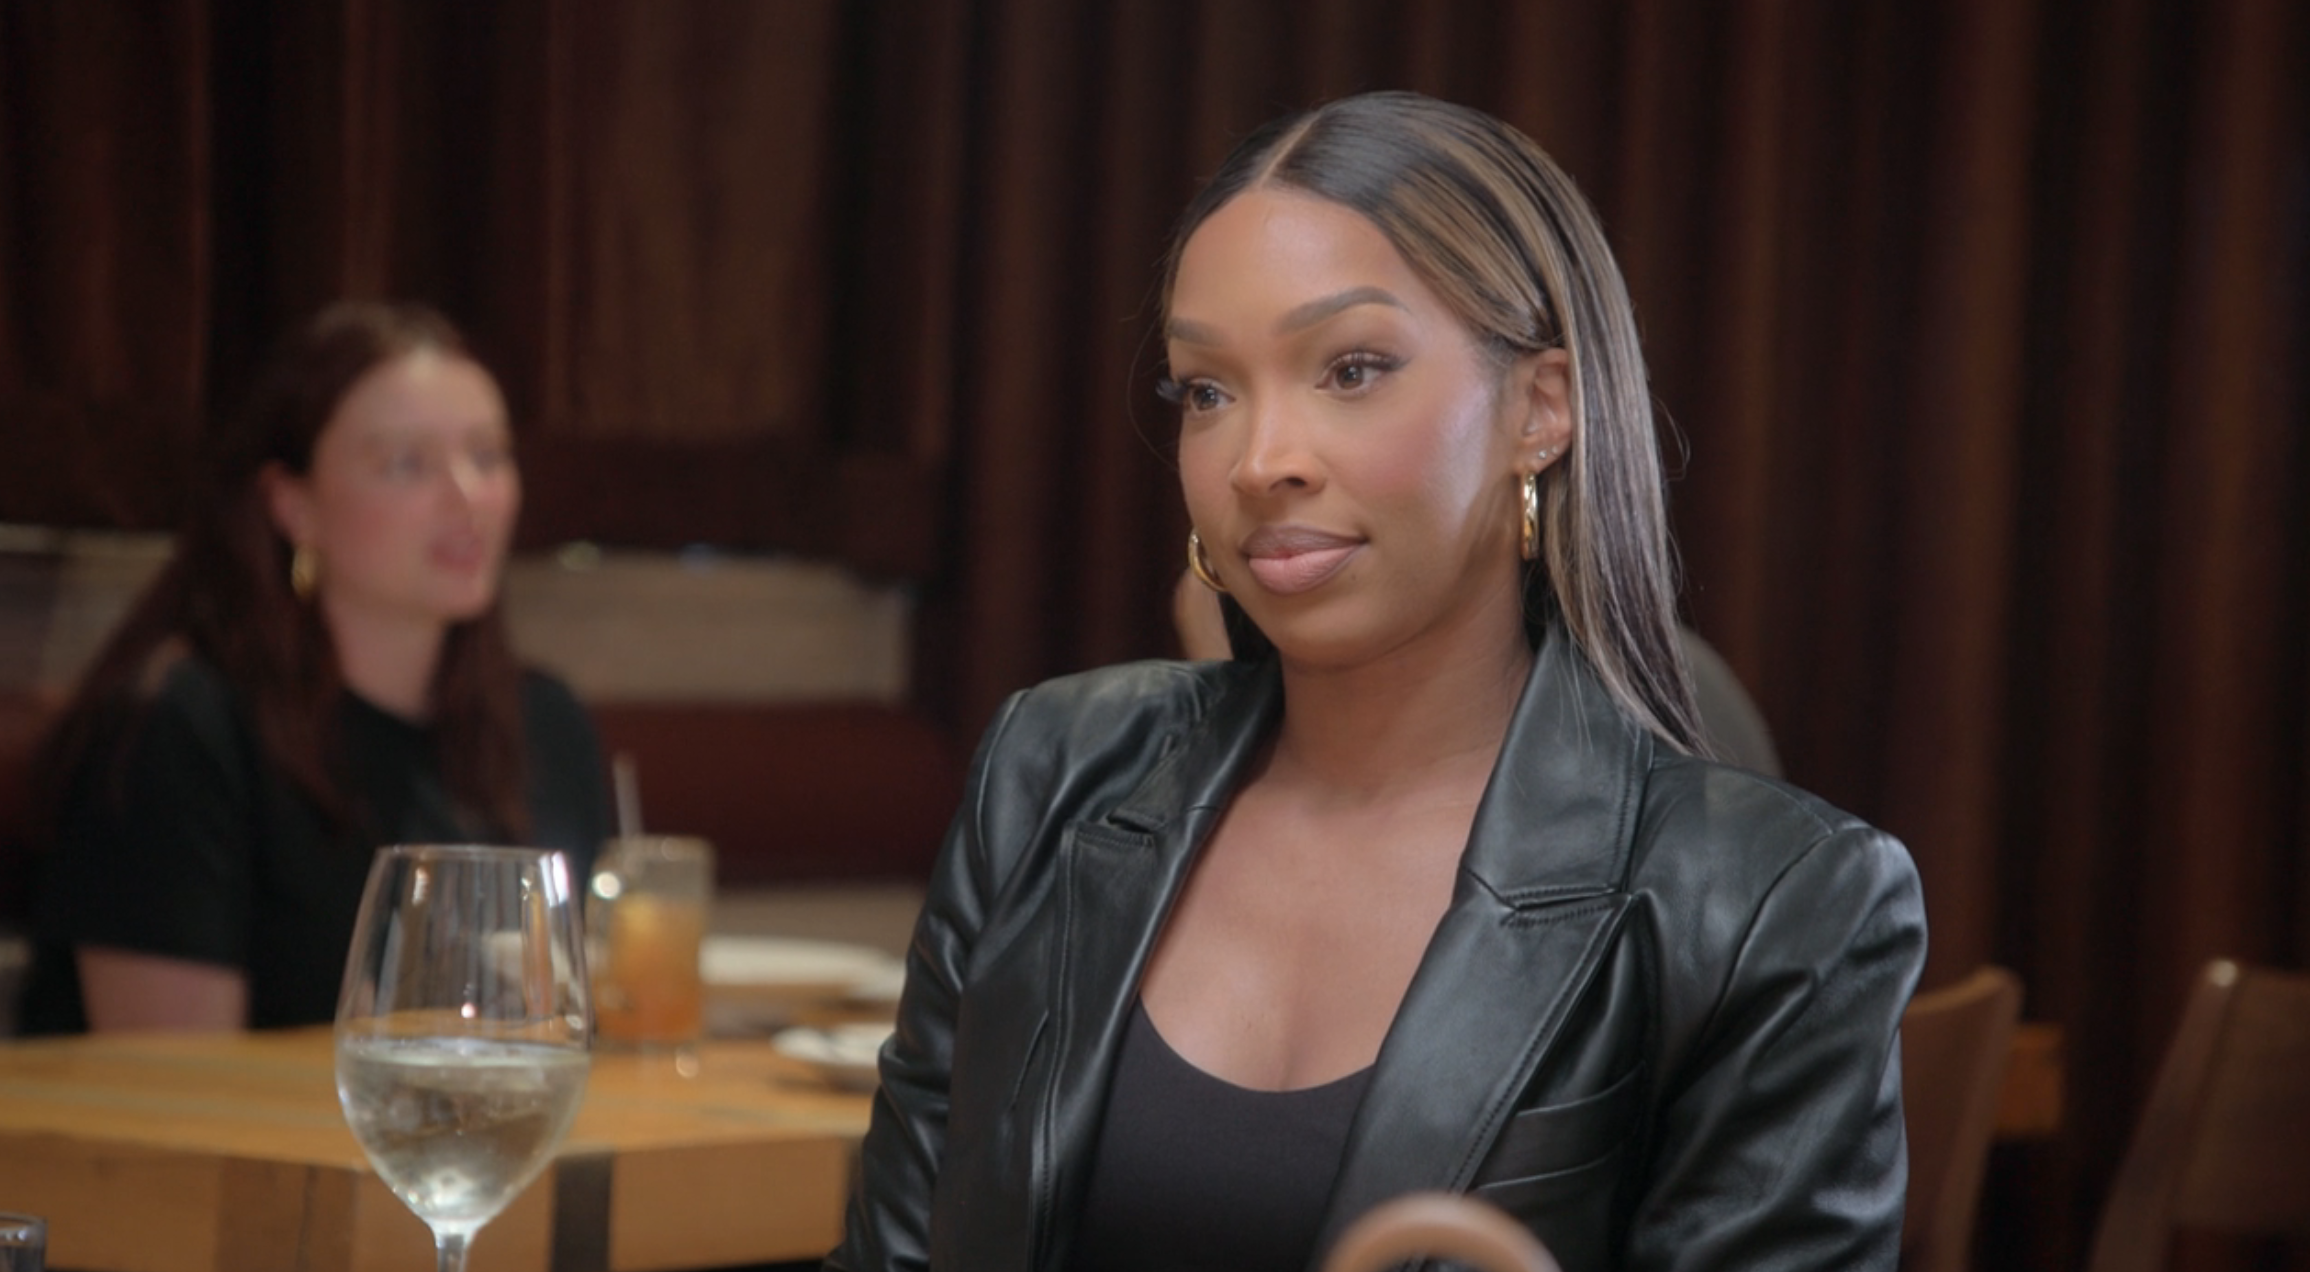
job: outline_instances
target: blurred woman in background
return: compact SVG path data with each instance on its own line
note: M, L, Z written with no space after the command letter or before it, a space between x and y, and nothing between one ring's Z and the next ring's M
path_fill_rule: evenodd
M601 761L591 721L562 684L515 662L499 601L521 490L500 389L444 317L420 305L348 302L327 309L284 340L260 375L247 409L214 437L174 554L89 670L43 751L46 845L24 1014L26 1031L283 1026L331 1020L355 912L374 848L397 842L510 842L565 849L580 880L607 828Z

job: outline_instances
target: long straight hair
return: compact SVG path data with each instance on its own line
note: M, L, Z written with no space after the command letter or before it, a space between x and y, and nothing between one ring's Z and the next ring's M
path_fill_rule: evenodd
M1302 192L1352 209L1371 221L1502 367L1521 356L1560 346L1569 355L1574 434L1566 457L1540 474L1544 552L1524 573L1526 636L1535 643L1556 614L1615 700L1636 721L1682 751L1709 755L1676 625L1677 567L1668 532L1659 441L1631 301L1599 220L1572 180L1529 137L1487 114L1412 93L1384 92L1352 97L1270 123L1244 139L1184 211L1166 259L1160 303L1167 317L1185 243L1210 215L1248 189L1272 187ZM1237 657L1265 657L1273 647L1232 599L1222 598Z
M174 553L94 660L41 751L42 824L52 831L77 774L105 733L155 690L176 656L190 652L210 663L247 706L267 758L307 794L339 832L352 833L358 820L339 725L344 686L332 640L317 607L296 598L288 582L292 547L273 523L261 476L272 465L297 476L309 472L316 442L351 389L378 366L423 351L470 359L463 336L442 314L415 303L341 302L283 337L261 369L246 407L209 438ZM498 602L481 615L451 626L435 671L432 698L444 780L476 837L526 838L530 830L520 716L519 676Z

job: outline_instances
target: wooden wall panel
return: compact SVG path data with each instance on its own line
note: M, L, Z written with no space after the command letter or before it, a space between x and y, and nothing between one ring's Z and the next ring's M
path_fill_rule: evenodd
M165 524L174 514L178 473L194 430L204 370L209 231L203 121L207 84L205 5L196 0L92 0L84 4L12 4L0 8L0 521L88 516L128 525Z
M694 442L773 437L804 444L823 437L828 161L838 14L833 0L720 1L677 5L630 4L571 9L553 40L552 141L564 160L552 175L554 272L566 277L567 327L547 353L545 411L555 434Z
M837 198L859 196L857 153L836 154L837 141L868 134L874 104L844 91L853 31L872 16L839 0L464 4L459 0L143 5L96 0L0 10L0 280L0 402L13 462L0 467L0 520L167 527L204 419L235 404L272 336L336 296L394 295L432 301L458 320L505 385L530 472L529 544L579 538L664 548L699 542L827 555L875 573L921 576L932 570L940 499L935 458L945 445L943 384L916 385L905 417L876 416L860 428L831 389L866 377L839 357L833 271L863 266L876 250L836 225ZM883 291L848 321L868 333L910 299ZM915 320L921 349L938 322Z

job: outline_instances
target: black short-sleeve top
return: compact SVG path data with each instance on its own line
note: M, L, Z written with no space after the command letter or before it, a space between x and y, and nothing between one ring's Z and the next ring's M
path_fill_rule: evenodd
M37 949L21 1015L26 1032L67 1032L86 1028L72 947L101 945L237 968L248 977L249 1025L264 1028L331 1021L359 900L374 849L392 843L501 841L502 832L458 808L448 792L433 731L345 693L339 722L356 826L341 830L265 755L243 700L208 663L188 656L170 668L156 693L106 726L72 780L46 860L33 922ZM533 845L564 850L577 880L583 878L608 827L602 760L592 722L564 684L541 672L525 672L520 691Z

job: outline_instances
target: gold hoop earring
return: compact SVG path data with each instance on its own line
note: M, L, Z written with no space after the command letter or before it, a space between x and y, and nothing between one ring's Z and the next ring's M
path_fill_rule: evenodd
M298 601L310 601L317 590L320 568L317 554L308 545L297 545L293 550L289 573L289 584L292 592Z
M1521 557L1526 561L1536 560L1541 556L1542 538L1537 474L1528 472L1521 477Z
M1209 561L1207 552L1197 532L1191 529L1188 541L1187 560L1190 571L1199 581L1214 592L1223 595L1227 594L1227 589L1219 579Z

